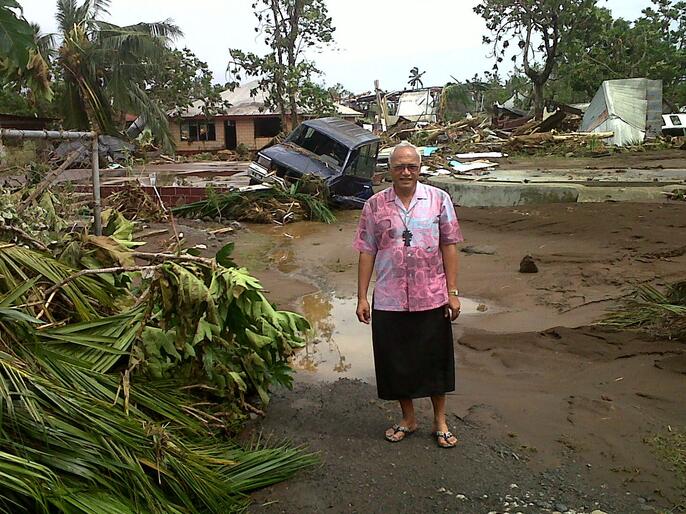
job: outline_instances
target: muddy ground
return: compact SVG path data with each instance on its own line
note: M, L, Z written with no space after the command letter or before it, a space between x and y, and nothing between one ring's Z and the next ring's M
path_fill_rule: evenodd
M677 511L685 506L686 487L654 448L654 437L686 430L686 346L680 342L656 341L644 334L611 331L591 325L642 282L663 286L686 276L686 202L655 204L557 204L508 208L457 208L466 240L462 245L490 253L461 253L460 290L467 299L465 313L454 324L458 389L448 397L449 424L461 441L455 450L438 449L430 436L430 403L419 401L420 431L397 445L384 442L383 431L398 418L397 405L376 399L369 329L355 320L356 255L350 247L358 212L341 212L335 226L303 222L282 227L250 225L208 238L206 230L221 227L182 219L178 225L189 243L206 243L211 253L229 241L236 241L236 259L259 277L278 307L303 311L317 329L309 345L293 359L297 370L294 390L275 390L265 418L253 421L244 436L260 433L275 440L286 439L320 453L321 464L287 482L255 493L251 512L459 512L464 513L561 511L622 513ZM526 253L536 258L538 274L519 274L519 262Z
M295 357L296 377L294 391L276 390L266 416L250 425L246 437L255 433L308 446L321 454L321 466L303 473L289 482L254 493L253 512L541 512L567 509L621 513L675 509L684 502L684 486L654 450L653 437L686 429L686 349L682 343L653 341L648 336L627 332L615 332L589 326L639 283L662 285L684 278L686 262L686 202L658 204L615 203L546 205L511 208L457 208L466 240L462 247L473 246L494 254L461 254L460 288L472 307L454 324L458 388L449 398L449 421L461 444L454 450L438 449L430 436L430 406L427 400L419 401L420 432L393 446L382 439L383 430L397 419L396 405L376 399L368 328L355 322L356 255L350 247L358 212L342 212L334 226L304 222L283 227L251 225L207 239L207 224L180 220L180 227L189 243L205 242L211 252L231 240L237 241L237 261L253 270L279 307L299 310L310 318L318 331L309 346ZM519 274L519 260L526 254L533 255L540 269L537 274Z

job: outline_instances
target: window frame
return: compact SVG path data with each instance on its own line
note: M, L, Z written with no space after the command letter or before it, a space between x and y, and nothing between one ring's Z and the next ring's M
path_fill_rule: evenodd
M253 134L255 139L262 138L272 138L277 136L283 129L280 117L272 116L267 117L255 117L253 120ZM262 130L258 132L258 122L268 124L275 124L267 128L275 129L278 125L278 129L276 131L272 130ZM260 129L264 129L263 125Z
M201 142L216 141L216 121L205 120L187 119L180 122L180 140L188 143Z

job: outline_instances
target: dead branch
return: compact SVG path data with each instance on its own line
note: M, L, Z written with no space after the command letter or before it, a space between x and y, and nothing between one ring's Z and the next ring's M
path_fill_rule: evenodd
M167 253L162 253L140 252L134 251L132 253L134 257L138 257L142 259L153 261L161 259L166 260L173 260L200 263L209 266L214 266L215 263L213 259L189 255L178 255Z
M243 407L250 412L251 412L259 416L265 417L265 412L255 407L247 402L243 401Z
M46 298L65 285L83 276L110 273L116 273L135 272L159 269L163 264L158 265L124 267L115 267L95 269L88 269L82 270L70 276L49 288L43 293Z
M38 240L20 228L8 225L0 225L0 230L4 230L15 233L23 239L31 243L38 249L45 252L49 252L48 247Z
M29 206L51 185L54 180L74 162L81 153L82 149L77 149L70 153L59 167L47 174L44 178L35 188L28 198L17 207L17 213L21 213Z

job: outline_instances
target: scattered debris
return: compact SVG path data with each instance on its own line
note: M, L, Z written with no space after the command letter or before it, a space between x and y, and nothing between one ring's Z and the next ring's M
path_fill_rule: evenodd
M663 194L672 200L679 200L686 201L686 189L676 189L670 192L663 192Z
M330 223L335 222L335 217L327 205L325 196L301 191L298 183L285 190L277 186L267 189L242 191L237 190L222 194L212 193L204 200L173 208L172 211L175 215L200 218L209 217L227 220L249 221L259 223L271 223L284 224L305 219ZM303 182L310 185L312 180Z
M633 297L626 301L623 307L602 320L599 324L619 328L635 328L644 330L660 338L679 340L686 340L686 281L680 281L670 285L664 293L649 285L643 285L636 291Z
M166 215L161 205L147 194L146 194L138 181L128 181L123 186L122 190L112 194L107 197L104 202L105 206L113 209L121 213L128 218L133 220L140 219L151 221L157 221L163 219Z
M96 505L96 511L168 511L170 507L200 505L212 512L244 511L247 491L284 480L298 470L316 463L316 457L285 445L269 448L261 443L239 445L231 439L250 413L260 413L269 400L269 384L290 385L291 377L287 360L293 349L302 346L309 323L297 314L274 309L256 279L231 261L232 244L226 245L212 258L199 257L191 252L159 253L134 251L141 242L131 240L134 223L115 211L103 211L104 236L93 236L79 218L65 220L50 189L37 196L21 190L0 193L0 345L0 381L3 385L3 400L0 404L3 427L0 439L5 461L17 463L16 483L3 490L4 498L19 510L33 511L39 500L47 510L61 510L65 504ZM32 200L20 212L16 209L22 196Z
M535 261L531 255L527 255L520 261L519 273L538 273L538 267Z

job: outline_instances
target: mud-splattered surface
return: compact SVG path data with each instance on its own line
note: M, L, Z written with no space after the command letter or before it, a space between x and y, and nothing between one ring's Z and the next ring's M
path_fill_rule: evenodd
M297 371L294 391L276 390L265 419L256 420L247 430L290 440L320 452L322 465L285 483L254 493L253 512L542 512L569 509L579 512L627 513L673 509L684 500L684 487L650 444L655 436L686 429L686 347L681 343L652 341L646 336L587 327L636 284L647 282L660 286L685 277L686 266L686 204L570 204L491 209L457 209L467 241L462 246L488 247L489 254L461 254L460 291L471 300L469 312L454 324L457 365L457 391L448 398L449 421L461 444L454 450L439 450L430 436L430 406L427 400L419 401L420 431L397 445L384 442L383 430L397 420L397 405L376 399L369 328L355 320L356 255L350 247L358 212L341 212L336 226L308 223L280 227L252 226L208 240L204 225L180 221L189 239L207 243L209 252L234 239L239 263L252 269L269 291L269 297L282 308L296 309L309 317L315 328L309 346L293 358ZM530 253L538 263L538 274L520 274L519 261Z

